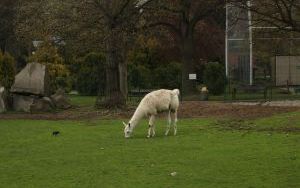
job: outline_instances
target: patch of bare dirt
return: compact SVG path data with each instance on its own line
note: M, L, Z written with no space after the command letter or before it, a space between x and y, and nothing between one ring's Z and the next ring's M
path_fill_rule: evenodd
M288 124L283 126L275 127L260 127L255 125L254 122L249 121L241 119L237 119L235 120L218 120L214 125L215 127L220 129L223 130L227 130L231 131L234 130L250 132L250 131L267 132L277 132L290 133L288 132L295 133L299 133L300 131L300 127L298 127L291 125Z
M178 114L179 118L186 118L209 117L220 117L245 119L250 119L262 117L268 117L273 115L282 113L295 111L300 110L300 107L280 107L266 106L256 105L252 106L238 105L234 105L230 103L216 102L185 101L181 103ZM99 110L96 110L92 107L78 107L63 111L56 112L50 113L30 114L24 113L17 113L11 112L4 114L0 114L0 119L24 119L47 120L73 120L96 119L103 119L120 118L129 119L133 113L136 107L135 106L122 110L107 110L103 109Z
M231 104L233 103L213 102L195 102L190 101L186 102L182 102L179 112L179 116L182 117L224 117L244 119L249 119L263 117L268 117L273 115L282 113L295 111L300 110L300 107L282 107L255 105L250 106Z

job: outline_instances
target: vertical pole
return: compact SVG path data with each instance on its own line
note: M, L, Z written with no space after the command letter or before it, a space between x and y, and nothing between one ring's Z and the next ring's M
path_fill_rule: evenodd
M248 0L247 2L248 10L248 14L249 30L249 47L250 47L249 52L249 56L250 72L250 85L253 85L253 43L252 26L252 16L250 8L251 10L251 0Z
M292 37L290 33L289 44L289 84L294 84L292 82L291 67L291 58L292 54L291 50L292 42L291 44L292 40Z
M228 28L229 30L228 25L228 9L229 7L227 1L225 6L226 10L226 22L225 37L225 62L226 74L227 80L229 75L228 66Z
M228 82L228 91L226 88L224 98L226 101L226 97L227 91L230 97L230 86L229 69L228 55L229 51L228 49L229 45L228 37L229 25L228 17L229 9L229 4L227 1L225 6L226 12L226 18L225 35L225 64L226 74L226 78Z

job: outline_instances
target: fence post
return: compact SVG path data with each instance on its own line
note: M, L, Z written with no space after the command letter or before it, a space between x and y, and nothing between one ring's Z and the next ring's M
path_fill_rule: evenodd
M271 86L270 101L274 100L273 99L273 86Z
M265 86L264 89L264 99L266 103L267 99L268 86Z
M236 96L237 90L234 86L232 93L232 98L235 102L236 99Z

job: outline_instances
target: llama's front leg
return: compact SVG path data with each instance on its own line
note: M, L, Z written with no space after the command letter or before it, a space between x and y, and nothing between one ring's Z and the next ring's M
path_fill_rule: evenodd
M154 127L155 116L153 115L152 114L149 120L149 125L147 138L151 138L150 137L155 135L155 125Z
M169 110L168 117L168 123L167 128L165 134L167 136L169 132L171 124L171 117L170 112Z

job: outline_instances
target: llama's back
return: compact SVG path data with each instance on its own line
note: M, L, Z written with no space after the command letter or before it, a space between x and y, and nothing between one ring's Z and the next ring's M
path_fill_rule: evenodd
M147 94L142 100L140 105L144 106L148 106L149 109L152 109L152 111L154 114L156 110L157 112L169 110L170 106L173 109L177 109L179 104L178 95L179 95L179 91L178 89L172 90L160 89Z

